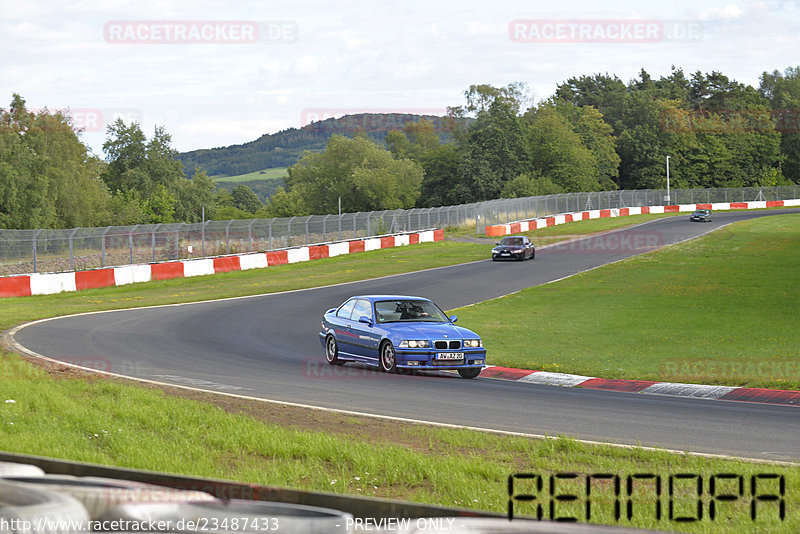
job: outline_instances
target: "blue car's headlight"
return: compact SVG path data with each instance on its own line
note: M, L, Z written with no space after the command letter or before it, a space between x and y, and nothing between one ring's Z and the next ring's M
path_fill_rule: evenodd
M482 341L479 339L467 339L463 341L464 348L465 347L471 348L474 347L482 347Z
M399 345L400 348L428 348L430 343L426 340L403 340Z

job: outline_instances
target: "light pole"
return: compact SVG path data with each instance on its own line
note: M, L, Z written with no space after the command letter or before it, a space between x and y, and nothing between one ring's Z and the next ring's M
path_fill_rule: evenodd
M667 202L669 203L671 202L670 191L669 170L669 163L670 157L668 154L666 157L666 169L667 191Z
M201 207L201 217L202 221L201 228L201 255L205 258L205 208L204 203Z

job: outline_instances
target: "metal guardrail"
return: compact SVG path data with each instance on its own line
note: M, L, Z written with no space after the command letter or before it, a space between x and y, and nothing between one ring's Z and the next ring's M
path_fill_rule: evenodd
M179 490L202 491L224 501L243 502L240 500L266 501L343 512L355 517L353 528L345 526L340 531L357 532L363 531L390 532L444 532L460 534L536 533L543 534L644 534L656 531L612 525L567 523L549 520L537 520L528 516L517 517L511 522L505 514L360 496L294 490L221 480L177 475L75 462L15 453L0 452L0 461L39 466L47 475L69 475L77 477L96 477L154 484ZM399 526L399 521L378 528L381 519L396 519L401 518L425 518L423 526L407 528ZM152 518L139 516L140 510L132 523L149 524ZM58 522L66 523L63 516L52 517L54 524L49 526L58 530ZM365 521L359 528L354 525L357 519ZM298 509L298 521L294 525L300 524L303 517ZM446 523L430 518L448 518ZM143 507L160 503L142 502ZM207 532L217 532L216 528L207 528ZM152 519L159 519L157 511ZM4 519L0 506L0 519ZM291 514L292 508L284 508ZM187 519L198 519L193 515ZM291 532L299 531L290 527Z
M502 199L455 206L285 218L215 221L89 228L20 230L0 229L0 276L40 272L59 272L251 252L259 252L312 244L363 238L392 233L416 231L434 227L474 225L477 234L483 234L486 226L554 214L585 210L641 206L786 199L799 198L800 185L763 188L691 189L671 189L668 200L666 190L632 190L561 194L513 199Z
M113 478L153 484L183 490L203 491L221 500L240 499L268 501L314 506L339 510L360 518L401 517L482 517L505 518L504 514L384 499L371 497L297 490L223 480L169 474L150 471L105 466L16 453L0 452L0 461L22 463L36 465L49 474Z

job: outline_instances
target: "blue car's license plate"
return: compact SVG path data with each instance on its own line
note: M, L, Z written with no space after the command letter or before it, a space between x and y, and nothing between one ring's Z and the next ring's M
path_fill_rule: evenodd
M456 352L452 353L437 353L436 358L440 360L460 360L464 358L464 353L460 352Z

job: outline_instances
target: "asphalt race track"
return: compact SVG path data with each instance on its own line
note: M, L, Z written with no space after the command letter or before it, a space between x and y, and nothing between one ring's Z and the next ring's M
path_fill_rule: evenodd
M779 460L800 461L800 411L797 407L671 397L535 385L485 378L466 381L455 376L417 376L389 375L359 367L330 368L325 362L317 334L322 313L352 295L372 293L423 295L450 309L474 303L561 278L667 244L691 238L734 221L800 210L796 209L747 212L715 212L713 223L689 223L687 213L563 246L537 250L536 261L495 263L490 260L361 282L272 295L68 317L35 324L20 330L14 338L26 348L53 358L141 378L269 399L397 417L536 434L568 434L581 439Z

